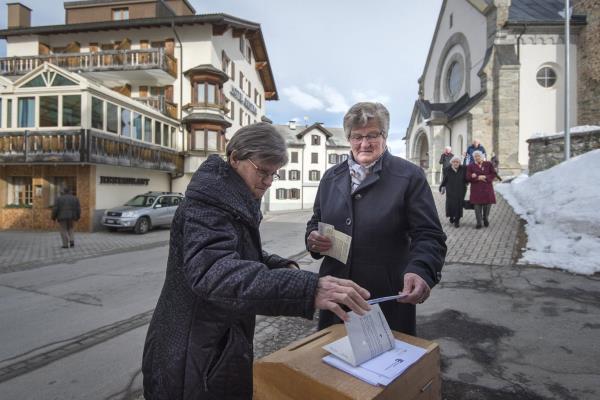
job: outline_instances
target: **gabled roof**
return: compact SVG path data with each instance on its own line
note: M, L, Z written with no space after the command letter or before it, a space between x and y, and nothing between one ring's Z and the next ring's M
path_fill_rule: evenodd
M539 23L564 23L564 17L559 16L559 12L564 12L565 6L564 0L512 0L511 6L510 6L508 19L509 23L524 23L528 22ZM585 22L585 16L577 15L572 15L573 22Z
M332 147L344 147L351 148L346 138L343 128L324 127L321 123L316 123L314 124L303 128L299 127L295 129L291 129L288 125L273 125L276 129L284 138L287 144L293 146L304 146L303 136L316 129L322 132L327 137L326 145Z

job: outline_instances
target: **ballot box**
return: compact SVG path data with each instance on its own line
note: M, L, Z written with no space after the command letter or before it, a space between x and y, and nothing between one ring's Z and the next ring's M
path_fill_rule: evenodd
M374 386L322 362L323 357L329 354L322 347L346 335L345 325L340 324L327 328L256 361L254 365L254 400L348 400L352 399L371 400L441 400L440 354L438 345L433 342L393 331L395 338L425 349L426 353L423 357L387 386Z

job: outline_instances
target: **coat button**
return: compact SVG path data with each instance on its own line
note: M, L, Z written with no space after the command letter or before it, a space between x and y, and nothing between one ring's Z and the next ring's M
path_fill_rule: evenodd
M346 225L349 225L347 226L351 225L352 221L351 218L347 218L346 221Z
M360 200L362 197L362 195L360 194L356 194L355 197L356 200Z

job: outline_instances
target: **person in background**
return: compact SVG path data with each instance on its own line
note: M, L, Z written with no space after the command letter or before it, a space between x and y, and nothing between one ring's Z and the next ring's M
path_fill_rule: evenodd
M454 156L450 161L450 166L444 170L444 177L439 189L440 193L446 194L446 200L445 205L446 215L449 219L449 222L457 228L460 226L460 220L463 215L463 204L467 187L466 173L467 167L461 165L461 158L458 156Z
M454 156L452 153L451 148L452 147L449 146L445 147L444 151L441 155L439 162L442 166L442 179L443 181L444 173L445 169L450 166L450 161Z
M474 139L471 145L469 145L466 151L464 161L464 165L469 165L473 163L474 162L473 155L474 151L479 151L484 159L486 158L486 153L485 149L478 139Z
M328 169L320 182L313 209L313 216L307 224L306 237L307 248L315 259L323 258L319 273L321 277L329 275L352 280L370 292L372 298L394 295L402 291L406 296L402 300L381 303L381 308L391 329L413 335L416 333L416 304L424 302L430 295L431 289L440 281L447 248L445 242L446 238L440 223L430 187L421 168L401 158L393 156L386 148L389 126L389 112L381 103L361 102L352 106L345 116L343 122L345 134L351 145L350 159ZM350 254L346 263L322 254L332 247L332 242L318 231L318 222L330 224L340 231L352 237ZM319 329L342 321L334 314L325 310L320 312Z
M496 172L491 162L483 160L483 154L479 151L473 152L474 163L467 166L467 180L471 183L470 198L470 202L474 205L474 209L477 223L475 228L479 230L482 226L482 222L485 227L489 227L489 216L491 205L496 203L495 195L493 185L493 181L496 175Z
M490 161L492 164L495 170L496 174L496 179L498 179L498 181L502 181L502 179L499 174L499 161L497 155L493 152L492 151Z
M74 247L75 243L74 238L74 222L79 220L81 212L80 203L77 197L73 195L70 188L64 188L61 195L56 199L51 216L51 220L59 222L59 229L62 242L62 248Z
M315 309L327 309L343 320L349 318L341 305L362 315L371 308L366 301L370 294L351 281L300 270L294 261L263 251L259 229L262 216L260 209L261 199L277 176L277 171L287 163L287 149L284 139L271 124L259 123L241 128L233 135L226 148L227 161L219 155L211 155L194 174L172 223L165 282L146 335L142 365L144 396L146 400L180 400L187 399L252 400L253 338L256 314L298 316L312 319Z

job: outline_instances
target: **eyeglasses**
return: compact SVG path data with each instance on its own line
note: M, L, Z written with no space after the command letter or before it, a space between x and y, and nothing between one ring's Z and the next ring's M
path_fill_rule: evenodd
M276 172L270 173L264 170L259 168L251 159L247 159L252 165L255 169L256 173L262 180L266 179L270 177L274 180L278 180L280 177L278 173Z
M366 135L351 135L349 141L353 144L358 144L362 143L363 139L366 139L368 143L373 143L377 141L378 139L382 134L382 132L373 132Z

